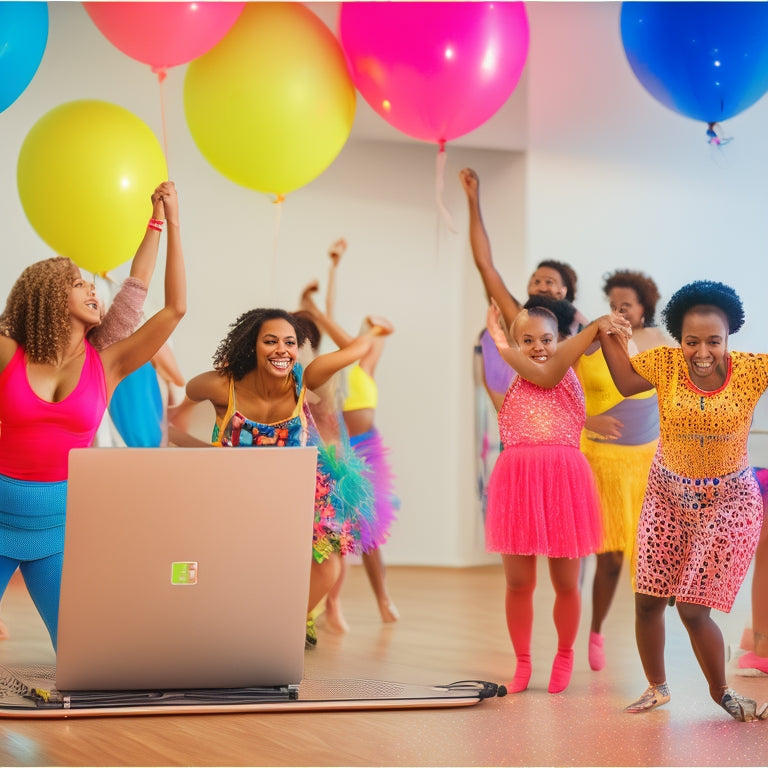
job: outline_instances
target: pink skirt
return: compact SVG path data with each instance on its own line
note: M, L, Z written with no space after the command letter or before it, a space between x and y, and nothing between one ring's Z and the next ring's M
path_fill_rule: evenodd
M488 551L509 554L573 558L580 557L599 551L602 541L600 504L592 472L579 448L562 445L526 444L506 447L498 457L489 482L486 524L486 547Z
M651 467L646 494L638 526L633 587L636 592L661 597L676 596L678 601L703 605L725 612L729 612L747 572L758 543L763 519L763 501L759 486L751 468L719 478L687 478L676 475L661 464L657 456Z
M389 462L389 449L384 443L376 427L366 432L350 438L350 445L357 456L364 461L368 469L367 475L373 486L373 517L368 530L362 539L363 550L367 552L384 544L388 538L392 524L396 517L395 513L400 503L395 493L395 478Z

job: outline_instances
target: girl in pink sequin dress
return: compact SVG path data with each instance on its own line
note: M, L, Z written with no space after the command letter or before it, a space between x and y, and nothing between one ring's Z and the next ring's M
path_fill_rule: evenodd
M521 312L510 329L517 348L510 348L499 324L499 311L494 305L489 312L488 328L502 356L518 373L510 385L499 412L499 429L504 448L497 461L489 482L486 539L487 550L501 553L507 585L505 601L507 624L517 660L515 675L509 686L510 693L526 690L532 672L530 647L533 622L533 597L536 580L536 556L548 556L550 575L555 592L554 617L558 645L548 687L550 693L562 692L569 684L573 667L573 648L580 620L579 559L598 550L602 540L599 502L592 472L580 450L580 435L586 417L583 391L571 366L597 336L597 322L591 323L576 336L559 343L557 321L551 312L539 306ZM620 318L615 320L614 332L624 332Z

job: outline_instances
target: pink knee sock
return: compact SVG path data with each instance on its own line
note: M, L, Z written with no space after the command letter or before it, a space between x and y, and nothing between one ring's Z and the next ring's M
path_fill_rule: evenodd
M548 689L549 693L558 693L564 690L568 687L572 674L574 659L574 652L572 648L569 649L558 649L557 653L554 659Z
M531 663L530 648L533 620L533 599L534 585L513 590L507 589L505 604L508 630L517 659L517 664L514 677L508 688L509 693L521 692L527 688L531 674Z
M604 640L602 635L594 632L590 632L588 650L588 658L591 670L600 671L605 665Z
M553 612L554 621L558 637L558 650L554 660L548 689L549 693L557 693L566 689L570 681L574 660L573 647L577 634L580 617L580 596L578 588L557 592Z

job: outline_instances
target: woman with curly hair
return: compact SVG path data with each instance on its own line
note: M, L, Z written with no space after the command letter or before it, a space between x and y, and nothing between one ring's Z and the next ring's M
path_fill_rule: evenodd
M392 329L386 321L373 320L366 331L341 349L316 357L304 368L298 360L298 354L306 339L306 324L294 315L281 309L257 308L244 313L231 326L229 332L219 345L213 358L213 369L190 379L187 385L185 402L174 413L174 425L183 428L185 413L198 402L209 401L216 411L211 443L218 446L239 447L319 445L320 441L305 401L307 392L322 387L334 374L366 354L378 337L389 333ZM364 499L346 498L344 483L337 481L345 463L336 456L326 455L320 450L323 461L319 462L308 613L312 611L337 580L341 566L339 555L360 551L369 523L360 508ZM174 443L191 446L208 444L174 431ZM315 640L308 623L308 642Z
M0 323L0 423L0 598L17 566L56 648L59 592L63 554L68 458L70 449L90 446L114 390L121 380L152 358L173 332L186 311L186 286L180 236L177 197L172 181L158 187L168 226L164 307L127 338L98 351L86 337L102 321L102 309L93 284L83 279L78 267L68 258L55 257L28 266L10 292ZM150 228L162 226L150 219Z
M615 384L625 398L656 387L660 420L660 443L651 467L638 527L634 563L636 635L638 649L649 688L624 711L637 714L665 704L671 699L664 665L665 609L672 596L708 685L711 698L738 721L750 721L768 714L768 705L757 706L755 701L741 696L727 686L723 637L717 624L711 617L711 608L729 612L758 544L763 515L761 493L748 460L747 441L754 408L768 384L768 355L729 351L727 339L741 328L745 319L742 304L734 289L719 282L697 281L684 286L673 295L663 313L666 329L681 347L660 346L630 357L627 345L601 325L600 341Z
M655 390L624 398L613 383L601 347L595 344L578 362L576 370L585 392L587 419L581 442L581 449L593 470L601 502L603 527L603 544L598 552L592 591L592 613L588 650L589 665L595 671L605 666L604 640L601 629L615 594L625 555L631 555L650 466L657 447L659 432L659 419ZM653 280L641 272L620 269L605 277L603 289L612 310L628 319L632 329L631 347L638 352L666 343L666 338L654 322L659 293Z

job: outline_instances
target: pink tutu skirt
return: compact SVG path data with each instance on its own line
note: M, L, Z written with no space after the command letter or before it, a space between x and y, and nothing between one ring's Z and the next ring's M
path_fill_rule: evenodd
M389 449L383 442L378 430L374 428L366 432L350 438L350 444L356 455L365 462L368 468L367 476L373 486L373 516L368 534L363 537L362 545L365 552L377 548L387 540L391 526L396 517L395 513L399 506L399 500L394 491L394 476L388 459Z
M592 472L585 458L577 447L563 445L524 444L506 447L498 457L489 482L486 524L486 547L488 551L509 554L573 558L585 556L600 550L602 537L600 504Z

